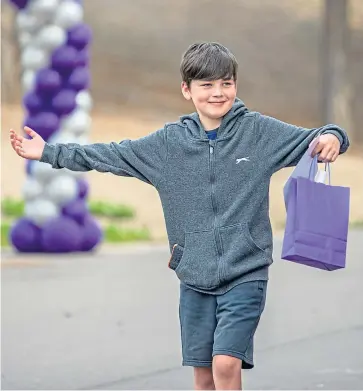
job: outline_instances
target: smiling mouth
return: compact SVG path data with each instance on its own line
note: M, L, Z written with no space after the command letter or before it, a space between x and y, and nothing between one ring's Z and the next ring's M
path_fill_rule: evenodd
M225 101L221 101L223 102L210 102L208 103L215 104L222 104L227 102Z

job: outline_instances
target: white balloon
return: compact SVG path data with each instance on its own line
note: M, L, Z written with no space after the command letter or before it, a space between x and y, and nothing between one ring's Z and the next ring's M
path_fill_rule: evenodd
M59 205L62 205L76 198L78 190L76 179L72 176L68 175L64 175L64 174L54 178L49 184L45 190L45 193L50 200Z
M33 164L32 169L32 173L34 177L34 178L43 183L49 183L49 182L56 174L57 176L59 170L53 169L51 165L47 163L36 161Z
M89 112L92 108L93 104L93 102L92 98L90 94L87 90L81 90L76 96L76 103L78 106L80 108L85 111Z
M48 199L40 198L34 200L30 201L25 204L25 215L30 219L36 224L41 226L46 223L49 219L57 217L59 214L59 207Z
M81 5L73 1L65 0L60 5L57 10L54 20L55 24L63 28L68 29L80 23L83 19L83 10Z
M22 85L24 91L27 92L33 89L35 82L35 80L36 72L32 70L25 70L22 75L21 79Z
M77 142L77 138L74 134L70 132L62 131L62 129L61 129L49 138L48 142L51 144L55 144L60 143L58 144L71 143L75 143Z
M47 66L49 61L49 57L45 51L32 45L26 47L21 56L21 64L23 68L24 69L37 70L39 69Z
M53 17L56 11L59 4L59 0L34 0L30 3L29 10L30 12L38 18L42 19L43 20L48 20Z
M89 144L89 142L88 137L84 136L80 136L76 139L77 141L75 142L81 145L85 145Z
M68 132L70 132L76 135L80 135L86 133L90 130L91 126L91 118L88 113L81 109L76 109L67 117L62 121L61 128Z
M33 15L26 11L18 11L16 17L16 25L18 30L21 31L26 31L31 33L36 31L42 22L38 19L37 19L35 15Z
M54 25L49 25L44 27L39 31L34 40L33 45L45 50L49 51L54 49L64 44L67 39L67 35L64 29L58 26Z
M22 189L23 198L27 201L34 199L38 197L42 194L43 188L42 184L37 180L35 178L29 177L28 177L25 182Z
M32 39L32 34L26 31L22 32L21 31L18 37L18 41L20 45L21 48L24 48L31 43Z

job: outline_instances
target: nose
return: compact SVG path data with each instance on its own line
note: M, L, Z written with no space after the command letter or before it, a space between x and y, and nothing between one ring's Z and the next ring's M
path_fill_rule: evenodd
M216 97L221 97L223 95L221 86L217 85L216 85L213 90L213 96Z

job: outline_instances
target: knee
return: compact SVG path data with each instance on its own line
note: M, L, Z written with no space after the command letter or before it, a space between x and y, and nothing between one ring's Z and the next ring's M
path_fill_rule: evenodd
M194 383L195 390L215 390L212 368L206 367L195 367L194 370Z
M234 357L223 355L216 355L213 359L213 374L216 379L231 379L237 377L235 376L240 376L241 372L241 360Z

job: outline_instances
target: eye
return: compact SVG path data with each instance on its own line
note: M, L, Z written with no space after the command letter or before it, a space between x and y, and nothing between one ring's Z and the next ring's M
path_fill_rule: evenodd
M231 82L225 82L224 85L227 86L231 86L234 84Z
M206 87L209 87L213 85L210 83L205 83L200 86Z

